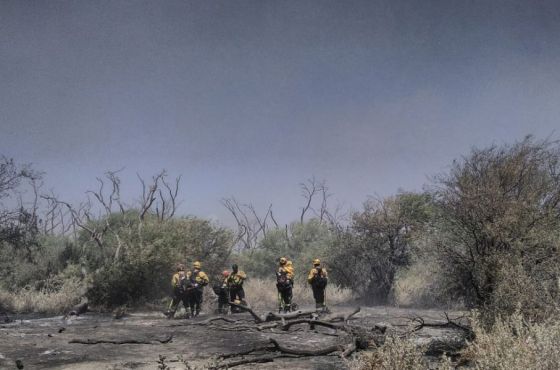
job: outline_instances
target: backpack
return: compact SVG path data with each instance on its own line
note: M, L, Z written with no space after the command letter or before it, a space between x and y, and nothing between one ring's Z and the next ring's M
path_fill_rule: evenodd
M322 271L322 270L320 267L316 268L317 272L317 273L313 279L312 284L312 286L318 289L325 289L327 285L327 278L323 276Z
M224 287L224 285L219 283L217 283L213 285L212 288L214 292L217 296L225 296L227 293L228 292L227 287Z
M185 278L181 280L180 287L183 291L188 291L194 289L194 285L196 284L196 278L198 274L198 272L192 272L190 278Z
M283 272L277 272L277 288L282 291L288 289L290 286L290 282L285 271L281 271Z
M186 277L180 280L180 282L179 287L182 292L186 292L188 290L192 288L192 282L188 279Z

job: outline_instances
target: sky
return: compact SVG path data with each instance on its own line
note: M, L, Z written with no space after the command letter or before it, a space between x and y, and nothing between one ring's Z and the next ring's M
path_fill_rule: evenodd
M0 5L0 154L45 171L45 186L72 203L85 199L85 191L96 187L95 179L106 171L121 169L124 197L137 198L140 188L136 172L147 178L165 168L171 176L183 175L180 214L212 218L226 224L232 221L219 200L231 195L264 211L270 203L281 223L296 219L303 204L298 183L313 176L326 181L333 196L330 203L356 209L371 195L384 196L402 190L419 191L434 174L445 172L452 160L468 154L471 148L513 142L529 134L560 139L560 1L527 0L357 1L188 0L144 1L39 1L1 0Z

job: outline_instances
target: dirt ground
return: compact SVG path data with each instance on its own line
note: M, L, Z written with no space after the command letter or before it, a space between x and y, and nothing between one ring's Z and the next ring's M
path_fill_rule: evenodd
M128 369L157 369L159 356L165 356L165 364L172 369L186 369L179 355L192 366L201 366L217 355L235 352L266 344L271 337L283 344L299 348L316 348L335 344L338 338L324 331L312 331L303 327L287 332L275 329L265 332L245 332L231 331L205 326L191 325L213 316L204 314L194 320L175 319L167 320L160 312L136 312L116 321L109 315L91 313L67 319L60 317L33 319L21 319L0 325L0 369L17 369L16 360L20 360L25 369L66 369L81 370ZM355 322L369 327L381 322L390 324L397 328L404 328L412 317L417 315L432 321L442 320L443 312L435 310L417 310L388 307L369 307L362 309ZM344 361L334 354L325 356L301 358L282 358L270 363L239 366L235 369L284 369L288 366L292 369L344 369ZM428 341L454 334L448 329L430 328L417 332L418 340ZM142 344L89 344L69 343L76 339L93 341L104 340L120 341L133 340L148 343ZM353 307L333 307L335 313L348 313ZM250 320L249 314L237 314L231 317Z

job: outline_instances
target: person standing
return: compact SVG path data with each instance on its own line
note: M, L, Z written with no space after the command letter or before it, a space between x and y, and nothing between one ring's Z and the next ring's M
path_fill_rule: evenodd
M246 304L245 299L245 293L243 288L243 284L246 278L246 274L238 269L238 265L233 263L232 267L232 271L227 280L227 285L229 289L230 299L232 301L238 300L244 305Z
M308 282L311 286L313 292L313 296L315 301L316 309L321 309L324 311L328 310L326 306L325 299L325 292L328 280L327 270L321 266L321 263L319 259L313 259L313 267L310 271L308 277Z
M276 274L277 280L277 284L279 307L279 312L289 312L291 309L294 272L293 265L284 256L279 259L279 265Z
M185 268L183 264L178 264L177 266L176 273L172 277L171 281L173 293L173 297L167 312L165 314L169 319L173 318L175 314L179 304L182 302L186 311L188 312L189 303L188 303L186 291L186 277Z
M226 270L222 272L222 280L218 283L216 283L213 287L215 293L218 297L218 314L227 314L229 310L229 302L230 302L228 285L228 278L230 274L229 271Z
M199 316L203 299L203 288L209 283L209 279L207 275L201 270L201 263L197 261L193 263L193 269L194 270L187 272L186 279L188 280L187 285L187 298L191 312L191 316Z

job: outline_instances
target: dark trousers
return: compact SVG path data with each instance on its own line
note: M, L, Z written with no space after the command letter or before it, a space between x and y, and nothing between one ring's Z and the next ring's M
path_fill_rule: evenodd
M292 287L290 284L290 286L279 288L281 287L278 287L278 291L280 296L279 309L280 310L289 311L291 307L292 297Z
M230 298L233 302L234 301L237 299L242 302L244 302L245 296L244 290L242 286L238 286L240 287L230 287Z
M227 314L227 313L229 309L229 296L227 290L222 291L218 296L218 313L221 314Z
M316 308L324 307L325 303L325 288L322 288L312 287L313 295L316 304Z
M185 308L185 310L188 310L189 304L187 295L182 291L179 289L175 288L173 292L173 298L169 308L169 312L170 316L174 315L177 309L179 304L182 302Z
M189 305L191 312L192 315L196 315L200 312L201 306L203 299L203 293L202 289L195 288L188 291L187 296L188 305Z

